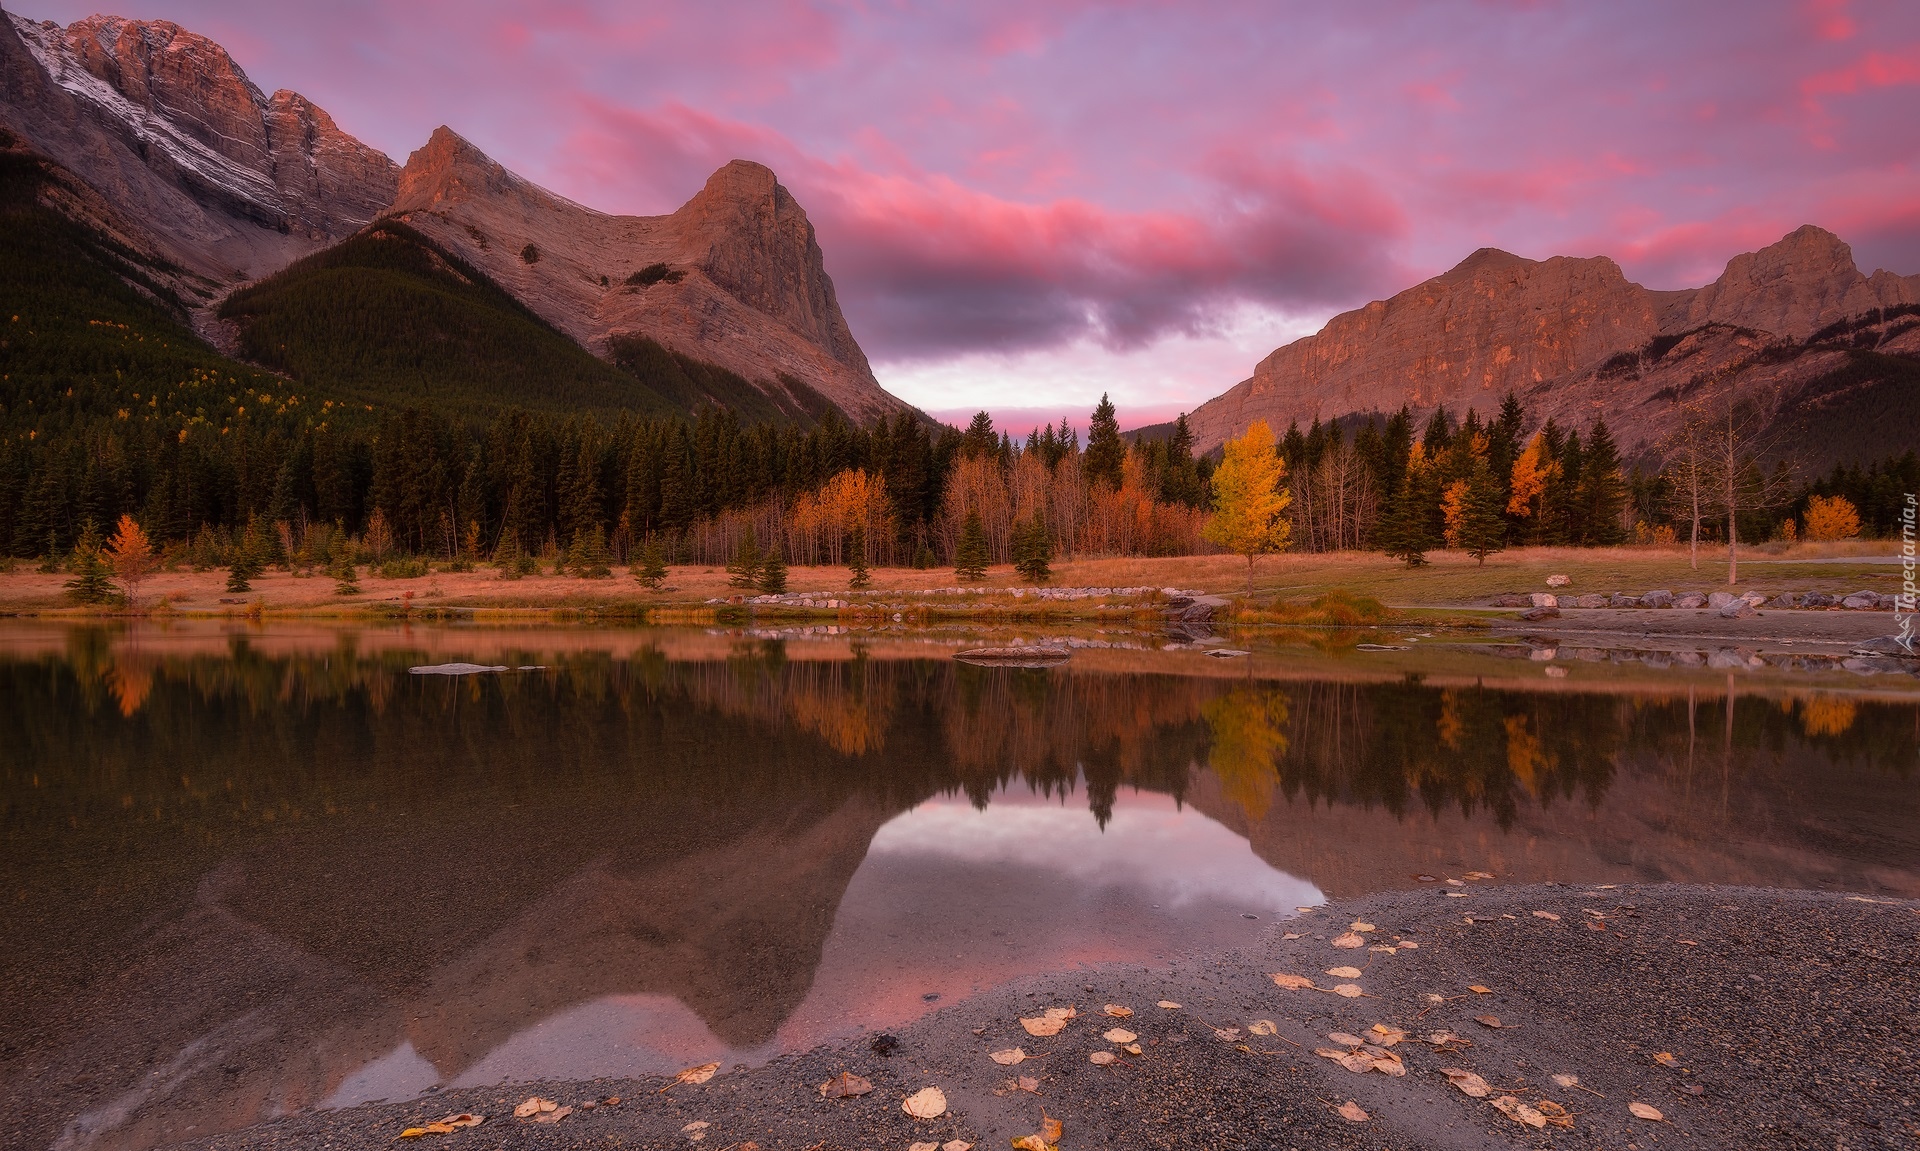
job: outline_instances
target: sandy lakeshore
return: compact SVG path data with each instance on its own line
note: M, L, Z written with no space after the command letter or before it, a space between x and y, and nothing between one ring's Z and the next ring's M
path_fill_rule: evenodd
M897 1032L890 1056L859 1039L667 1089L668 1079L546 1083L446 1090L407 1102L303 1114L183 1145L205 1148L386 1148L404 1128L457 1111L486 1115L482 1126L420 1141L450 1148L676 1147L767 1148L898 1148L957 1139L990 1149L1041 1129L1044 1114L1064 1124L1063 1148L1912 1147L1920 1129L1911 1076L1914 1017L1920 1016L1920 903L1838 894L1664 885L1502 887L1466 881L1334 903L1272 925L1262 945L1231 953L1185 957L1166 969L1096 968L1023 981L937 1010ZM1314 1049L1345 1050L1331 1035L1378 1036L1407 1032L1388 1048L1406 1074L1354 1073ZM557 1125L514 1119L513 1106L533 1094L576 1108ZM1079 1012L1058 1036L1036 1039L1018 1021L1056 1005ZM930 1085L945 1093L946 1114L921 1121L902 1112L902 1099ZM1568 1113L1571 1126L1530 1127L1493 1106L1503 1096L1548 1114ZM872 1093L844 1100L823 1098L817 1086L846 1071L871 1081ZM1490 1087L1481 1099L1456 1089L1442 1069L1473 1072ZM1131 1056L1102 1034L1117 1025L1135 1032L1143 1054ZM1001 1067L987 1054L1019 1046L1029 1059ZM1315 988L1278 987L1275 973L1307 977ZM1370 1116L1355 1123L1335 1111L1349 1100ZM1363 992L1352 999L1324 991L1344 982ZM1132 1009L1127 1019L1102 1014L1107 1003ZM1110 1066L1088 1060L1100 1050L1118 1053ZM1630 1104L1652 1107L1661 1119L1636 1116Z

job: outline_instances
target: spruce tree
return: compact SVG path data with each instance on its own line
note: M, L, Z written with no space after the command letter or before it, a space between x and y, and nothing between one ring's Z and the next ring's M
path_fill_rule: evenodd
M782 595L787 591L788 581L788 566L782 553L783 549L776 544L767 551L757 566L758 572L755 586L763 595Z
M849 535L847 546L851 576L848 587L853 590L863 590L871 586L872 582L866 556L866 539L864 526L856 523Z
M964 522L955 557L955 578L963 584L983 581L989 561L988 546L981 515L977 511L969 513Z
M1042 519L1037 515L1016 526L1016 541L1014 551L1015 567L1022 579L1035 584L1044 584L1050 580L1051 545L1049 535Z
M751 589L757 586L761 573L762 558L753 529L749 527L738 548L733 559L726 567L730 586L743 589Z
M225 589L232 593L243 593L251 591L251 579L259 577L266 567L268 546L260 520L253 518L241 538L236 542Z
M359 595L361 591L358 581L358 566L356 549L352 541L343 538L336 549L327 574L336 580L334 594L340 596Z
M102 553L100 537L92 521L87 520L67 566L74 576L64 584L70 599L85 606L113 602L117 597L111 578L111 569Z
M1426 563L1425 552L1434 546L1431 524L1432 511L1427 505L1421 480L1410 470L1376 527L1375 538L1379 548L1389 556L1403 560L1408 567L1416 567Z
M1627 486L1621 474L1617 448L1602 418L1597 419L1590 433L1582 455L1575 502L1578 507L1581 532L1578 542L1590 546L1612 546L1624 542L1626 534L1622 521L1628 498Z
M517 580L533 573L536 568L534 557L522 547L518 534L510 525L504 532L500 543L495 551L494 562L502 580Z
M575 535L569 547L565 568L575 577L585 579L611 578L611 556L603 527L596 523L589 528Z
M661 588L667 575L667 568L662 550L657 538L650 536L641 552L638 563L633 569L633 577L642 587L655 592Z
M1468 479L1463 504L1463 514L1458 530L1458 545L1482 565L1487 556L1504 549L1507 524L1503 515L1507 496L1486 458L1478 458Z
M1103 481L1110 487L1116 490L1121 486L1126 452L1125 442L1120 438L1115 406L1104 392L1102 398L1092 415L1084 458L1083 469L1089 483Z

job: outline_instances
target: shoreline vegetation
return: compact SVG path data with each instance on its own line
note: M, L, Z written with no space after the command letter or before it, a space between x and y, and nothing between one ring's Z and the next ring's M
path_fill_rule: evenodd
M1215 623L1364 625L1441 616L1463 624L1518 615L1493 603L1502 596L1558 591L1567 607L1576 595L1726 590L1714 565L1691 568L1684 544L1607 548L1516 547L1479 562L1464 553L1435 552L1421 568L1409 569L1376 552L1279 553L1259 557L1249 595L1246 562L1238 555L1082 559L1052 564L1045 582L1031 581L1012 566L988 567L980 579L961 584L945 569L822 566L789 568L778 604L719 565L672 565L652 590L637 581L643 570L607 565L599 579L566 574L563 562L522 575L418 560L386 572L371 564L351 573L292 567L245 572L246 591L235 590L231 568L143 570L133 608L117 586L109 603L75 604L71 571L17 563L0 572L0 614L82 618L291 616L325 618L468 618L468 613L620 618L636 622L687 623L709 616L902 616L902 620L963 618L1080 619L1164 613L1169 599L1195 593L1228 598ZM1815 591L1838 597L1861 591L1897 595L1903 575L1892 546L1881 540L1766 545L1741 549L1742 580L1732 590L1774 596ZM1330 597L1347 605L1329 615L1315 602Z

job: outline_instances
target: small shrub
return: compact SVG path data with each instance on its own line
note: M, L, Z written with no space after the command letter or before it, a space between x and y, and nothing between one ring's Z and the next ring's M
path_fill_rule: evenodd
M666 263L655 262L631 274L625 282L628 287L645 288L661 282L676 283L684 278L685 271L670 268Z
M529 243L521 250L520 257L524 263L530 266L536 264L541 259L541 255L535 244Z
M380 564L377 569L381 578L392 580L420 578L429 574L430 569L426 560L406 557L395 557Z

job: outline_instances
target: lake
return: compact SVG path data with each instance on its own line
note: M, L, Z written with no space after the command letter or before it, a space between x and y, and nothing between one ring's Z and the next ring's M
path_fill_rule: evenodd
M1454 883L1674 881L1920 895L1920 698L1914 678L1721 667L1444 643L1367 653L1341 635L1246 643L1254 655L1234 661L1122 631L1083 635L1070 663L1050 669L974 667L950 658L964 638L947 633L363 626L199 622L127 630L16 621L0 628L0 815L4 820L0 1057L9 1142L45 1148L141 1148L309 1108L406 1097L441 1086L670 1071L699 1061L754 1062L861 1031L887 1029L1019 976L1252 944L1281 919L1330 896ZM456 659L523 670L459 678L408 671Z

